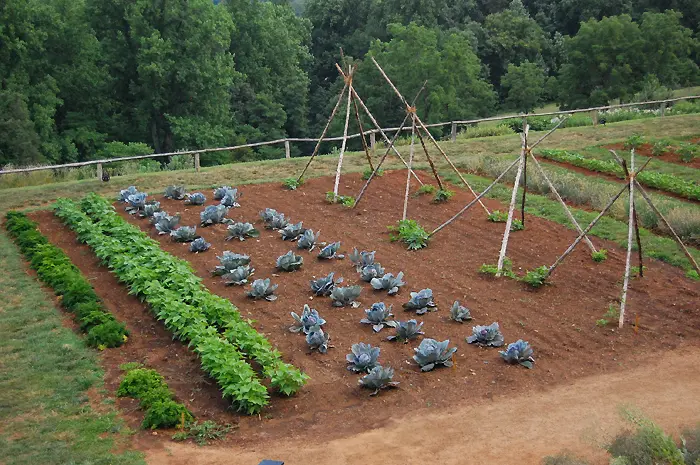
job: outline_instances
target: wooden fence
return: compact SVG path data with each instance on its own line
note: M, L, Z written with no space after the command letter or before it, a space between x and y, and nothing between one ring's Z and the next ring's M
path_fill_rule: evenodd
M286 138L276 140L224 147L151 154L135 156L95 160L57 165L50 165L4 170L0 170L0 175L24 173L36 171L75 168L93 165L97 165L97 178L101 180L104 165L126 161L183 155L192 155L194 159L194 167L196 171L200 171L200 154L211 153L283 144L286 158L291 158L291 142L317 142L319 139L309 138ZM598 112L607 110L654 105L660 105L660 116L664 116L667 105L679 101L700 99L700 96L687 96L663 100L632 103L550 112L508 115L467 120L462 120L429 124L424 125L429 128L451 126L451 141L456 141L458 127L486 122L500 121L519 118L523 119L531 117L567 115L590 112L594 125L598 123ZM376 146L376 134L380 132L377 128L363 132L364 136L369 135L371 148L373 154ZM324 141L341 141L344 137L338 137L324 138ZM360 137L360 133L346 136L348 140ZM383 128L384 132L396 131L401 128ZM411 127L404 127L403 130L411 131Z

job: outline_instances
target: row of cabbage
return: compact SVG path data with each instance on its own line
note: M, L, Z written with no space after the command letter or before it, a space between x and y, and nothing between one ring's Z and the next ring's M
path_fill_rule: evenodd
M137 295L149 304L157 317L179 338L190 345L200 356L203 368L219 383L225 397L230 398L240 410L251 414L259 412L270 400L267 391L246 359L252 359L260 365L264 376L270 379L272 386L285 395L290 395L298 391L308 378L296 368L283 362L280 353L238 313L237 309L227 300L211 294L203 285L188 263L178 259L160 249L158 242L151 239L137 227L129 224L117 214L106 199L90 194L79 205L69 200L58 200L55 213L76 232L80 240L88 244L96 254L129 288L131 293Z

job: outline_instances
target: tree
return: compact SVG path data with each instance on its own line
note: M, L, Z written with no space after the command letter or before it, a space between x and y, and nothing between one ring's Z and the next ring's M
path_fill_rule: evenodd
M15 91L0 90L0 167L9 163L32 164L40 162L42 158L40 151L40 142L23 96Z
M467 34L454 32L448 33L411 23L407 26L396 24L389 27L392 38L388 42L376 41L372 44L369 54L374 56L404 95L410 102L428 78L428 84L417 104L421 117L426 123L474 117L487 114L494 109L495 98L492 88L482 77L482 65L469 43ZM358 92L366 97L368 105L382 124L399 124L404 117L406 111L370 61L366 59L360 68L357 80Z
M492 14L486 17L483 28L486 36L486 42L481 52L484 63L490 70L490 81L496 85L500 85L501 79L510 64L518 65L524 61L537 62L543 62L542 54L547 44L547 39L542 29L536 21L529 16L520 0L513 0L508 9L501 12Z
M561 91L560 102L565 108L573 108L591 105L605 105L612 99L628 100L636 93L638 85L644 74L644 41L639 28L628 14L601 19L600 21L592 20L582 24L578 34L566 41L568 62L562 66L559 81Z
M545 82L546 80L544 71L538 64L527 61L518 66L510 64L501 82L501 86L504 90L506 94L505 102L508 107L523 112L528 113L535 109L541 101L545 88Z

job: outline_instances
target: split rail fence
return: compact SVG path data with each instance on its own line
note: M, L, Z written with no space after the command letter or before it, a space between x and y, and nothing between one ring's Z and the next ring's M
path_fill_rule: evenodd
M196 171L200 171L200 155L202 154L284 144L285 158L291 158L291 143L318 142L319 138L285 138L269 141L252 143L234 146L151 154L135 156L95 160L57 165L50 165L4 170L0 170L0 175L24 173L37 171L76 168L93 165L97 165L97 178L102 179L103 167L108 164L135 160L185 155L192 155L194 159L194 167ZM439 123L425 124L425 128L431 128L451 126L451 141L455 143L459 127L472 125L480 123L518 119L525 119L533 117L554 116L590 113L594 127L598 122L598 113L602 111L635 107L660 106L660 116L664 117L667 105L680 101L700 99L700 96L687 96L663 100L621 104L560 111L523 114L515 114L467 120L461 120ZM324 142L339 141L356 138L369 135L372 154L375 155L376 141L376 135L382 131L386 133L400 130L409 132L413 129L410 126L378 129L372 129L359 133L336 137L324 138Z

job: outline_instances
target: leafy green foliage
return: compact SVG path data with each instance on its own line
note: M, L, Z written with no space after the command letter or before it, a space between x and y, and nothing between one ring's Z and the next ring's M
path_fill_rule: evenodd
M450 319L457 322L461 323L472 320L471 312L468 308L461 305L459 301L455 301L451 308L450 315Z
M332 191L326 192L326 202L333 204L340 204L347 207L353 207L355 203L355 198L351 196L339 195L335 195Z
M343 255L338 254L341 244L341 242L334 242L325 246L319 251L318 258L320 259L324 259L343 258Z
M454 197L454 191L448 190L438 190L435 195L433 199L433 202L438 203L442 203L447 202L453 195Z
M437 192L438 190L434 185L428 184L424 184L416 191L415 196L418 196L432 194Z
M302 184L303 186L304 181L303 179L291 178L287 178L283 180L283 184L286 189L290 190L294 190L298 189Z
M425 334L421 330L423 326L423 322L419 323L414 319L406 321L399 321L395 327L396 329L396 334L388 337L387 340L393 341L397 341L406 343L411 340L415 339L419 336Z
M549 272L549 267L544 265L535 269L527 271L525 275L519 279L534 288L538 288L546 284L546 280L548 276Z
M369 396L374 396L378 394L380 390L398 387L399 383L394 381L393 382L394 370L389 367L383 367L378 365L370 370L368 374L362 377L359 381L360 386L367 389L372 389L373 391Z
M29 220L24 214L17 212L7 212L5 226L31 264L40 279L53 288L57 295L61 296L61 305L67 310L73 313L82 331L86 333L86 343L91 347L102 349L118 347L125 343L128 339L129 332L124 323L118 322L104 307L92 287L61 249L48 243L47 239L37 230L37 224Z
M691 163L694 159L698 157L700 151L698 145L687 143L681 143L679 148L677 149L677 153L678 153L681 161L685 163Z
M619 318L619 308L614 304L610 304L606 312L601 319L596 321L596 325L600 327L604 327L613 322L616 322Z
M508 214L507 212L503 212L499 210L493 210L487 217L488 221L499 223L507 223ZM524 226L521 220L513 218L511 224L511 231L523 230Z
M601 262L605 261L607 258L607 250L605 249L601 249L597 251L591 253L593 261L600 263Z
M365 312L366 316L360 322L363 324L371 324L374 332L380 332L385 327L396 327L397 323L389 318L393 318L392 309L391 305L387 308L383 302L373 303L370 309L366 309Z
M624 148L629 150L632 149L636 149L640 147L645 141L643 136L638 134L633 134L626 139L624 143Z
M309 377L292 366L283 362L280 353L273 349L269 341L252 327L229 301L212 294L206 289L189 264L161 250L158 243L117 215L103 198L92 195L85 198L81 204L92 216L85 215L72 200L59 202L56 214L76 232L114 272L130 288L130 292L139 296L150 306L154 314L176 337L189 344L199 356L203 368L220 386L224 397L232 400L237 409L249 414L258 413L268 402L269 394L246 359L252 359L260 365L263 375L271 380L271 386L284 395L291 395L299 390Z
M362 179L364 180L368 180L374 171L371 169L367 168L363 173ZM384 170L380 168L374 175L376 177L381 177L383 176L385 172Z
M410 292L411 299L403 305L404 310L409 311L415 311L419 316L430 311L437 311L437 307L433 300L433 293L431 289L427 288L417 292Z
M406 284L403 280L403 272L399 272L395 277L392 273L386 273L380 278L374 278L369 282L374 290L380 290L387 291L389 295L394 295L398 293L400 288Z
M416 250L427 247L430 237L426 230L415 220L406 219L398 221L397 226L388 226L389 231L395 233L390 236L391 240L395 241L399 240L407 245L409 250Z
M202 422L195 421L186 423L183 429L177 433L174 434L172 438L175 441L183 441L191 439L198 445L201 446L208 445L212 441L222 440L232 429L232 425L220 425L210 419Z
M529 343L520 339L519 340L508 345L506 351L499 351L499 354L506 363L515 364L519 364L529 369L533 368L534 359L533 356L533 351Z
M700 200L700 185L673 175L659 172L645 170L638 174L636 178L641 184L655 189L664 190L692 200ZM582 155L560 150L541 150L542 157L603 173L615 175L620 178L624 178L624 173L621 167L615 161L606 161L584 157Z
M505 102L508 107L523 113L527 113L531 112L541 103L545 90L545 83L546 77L544 69L536 63L526 60L518 66L512 63L508 63L507 70L500 83L506 96Z
M415 354L412 359L420 366L422 372L430 371L439 365L450 367L453 365L452 358L457 349L457 347L449 348L449 339L441 342L427 338L422 340L418 348L414 348Z
M146 411L142 425L143 428L148 429L171 428L181 423L184 416L185 421L193 421L193 416L185 406L172 400L154 402Z
M373 347L369 344L362 343L352 344L351 353L346 356L346 360L348 363L347 369L356 373L365 372L369 372L374 368L379 365L378 360L380 353L380 347Z
M700 281L700 274L695 270L688 270L686 273L686 277L696 281Z
M669 435L665 434L661 428L649 420L638 418L632 418L634 429L626 431L616 436L606 448L613 458L624 458L626 463L632 465L658 464L681 465L686 465L682 452Z
M498 323L495 322L488 326L481 326L477 325L472 328L472 335L466 338L467 342L471 344L475 343L482 346L500 347L504 345L504 338L502 334Z

